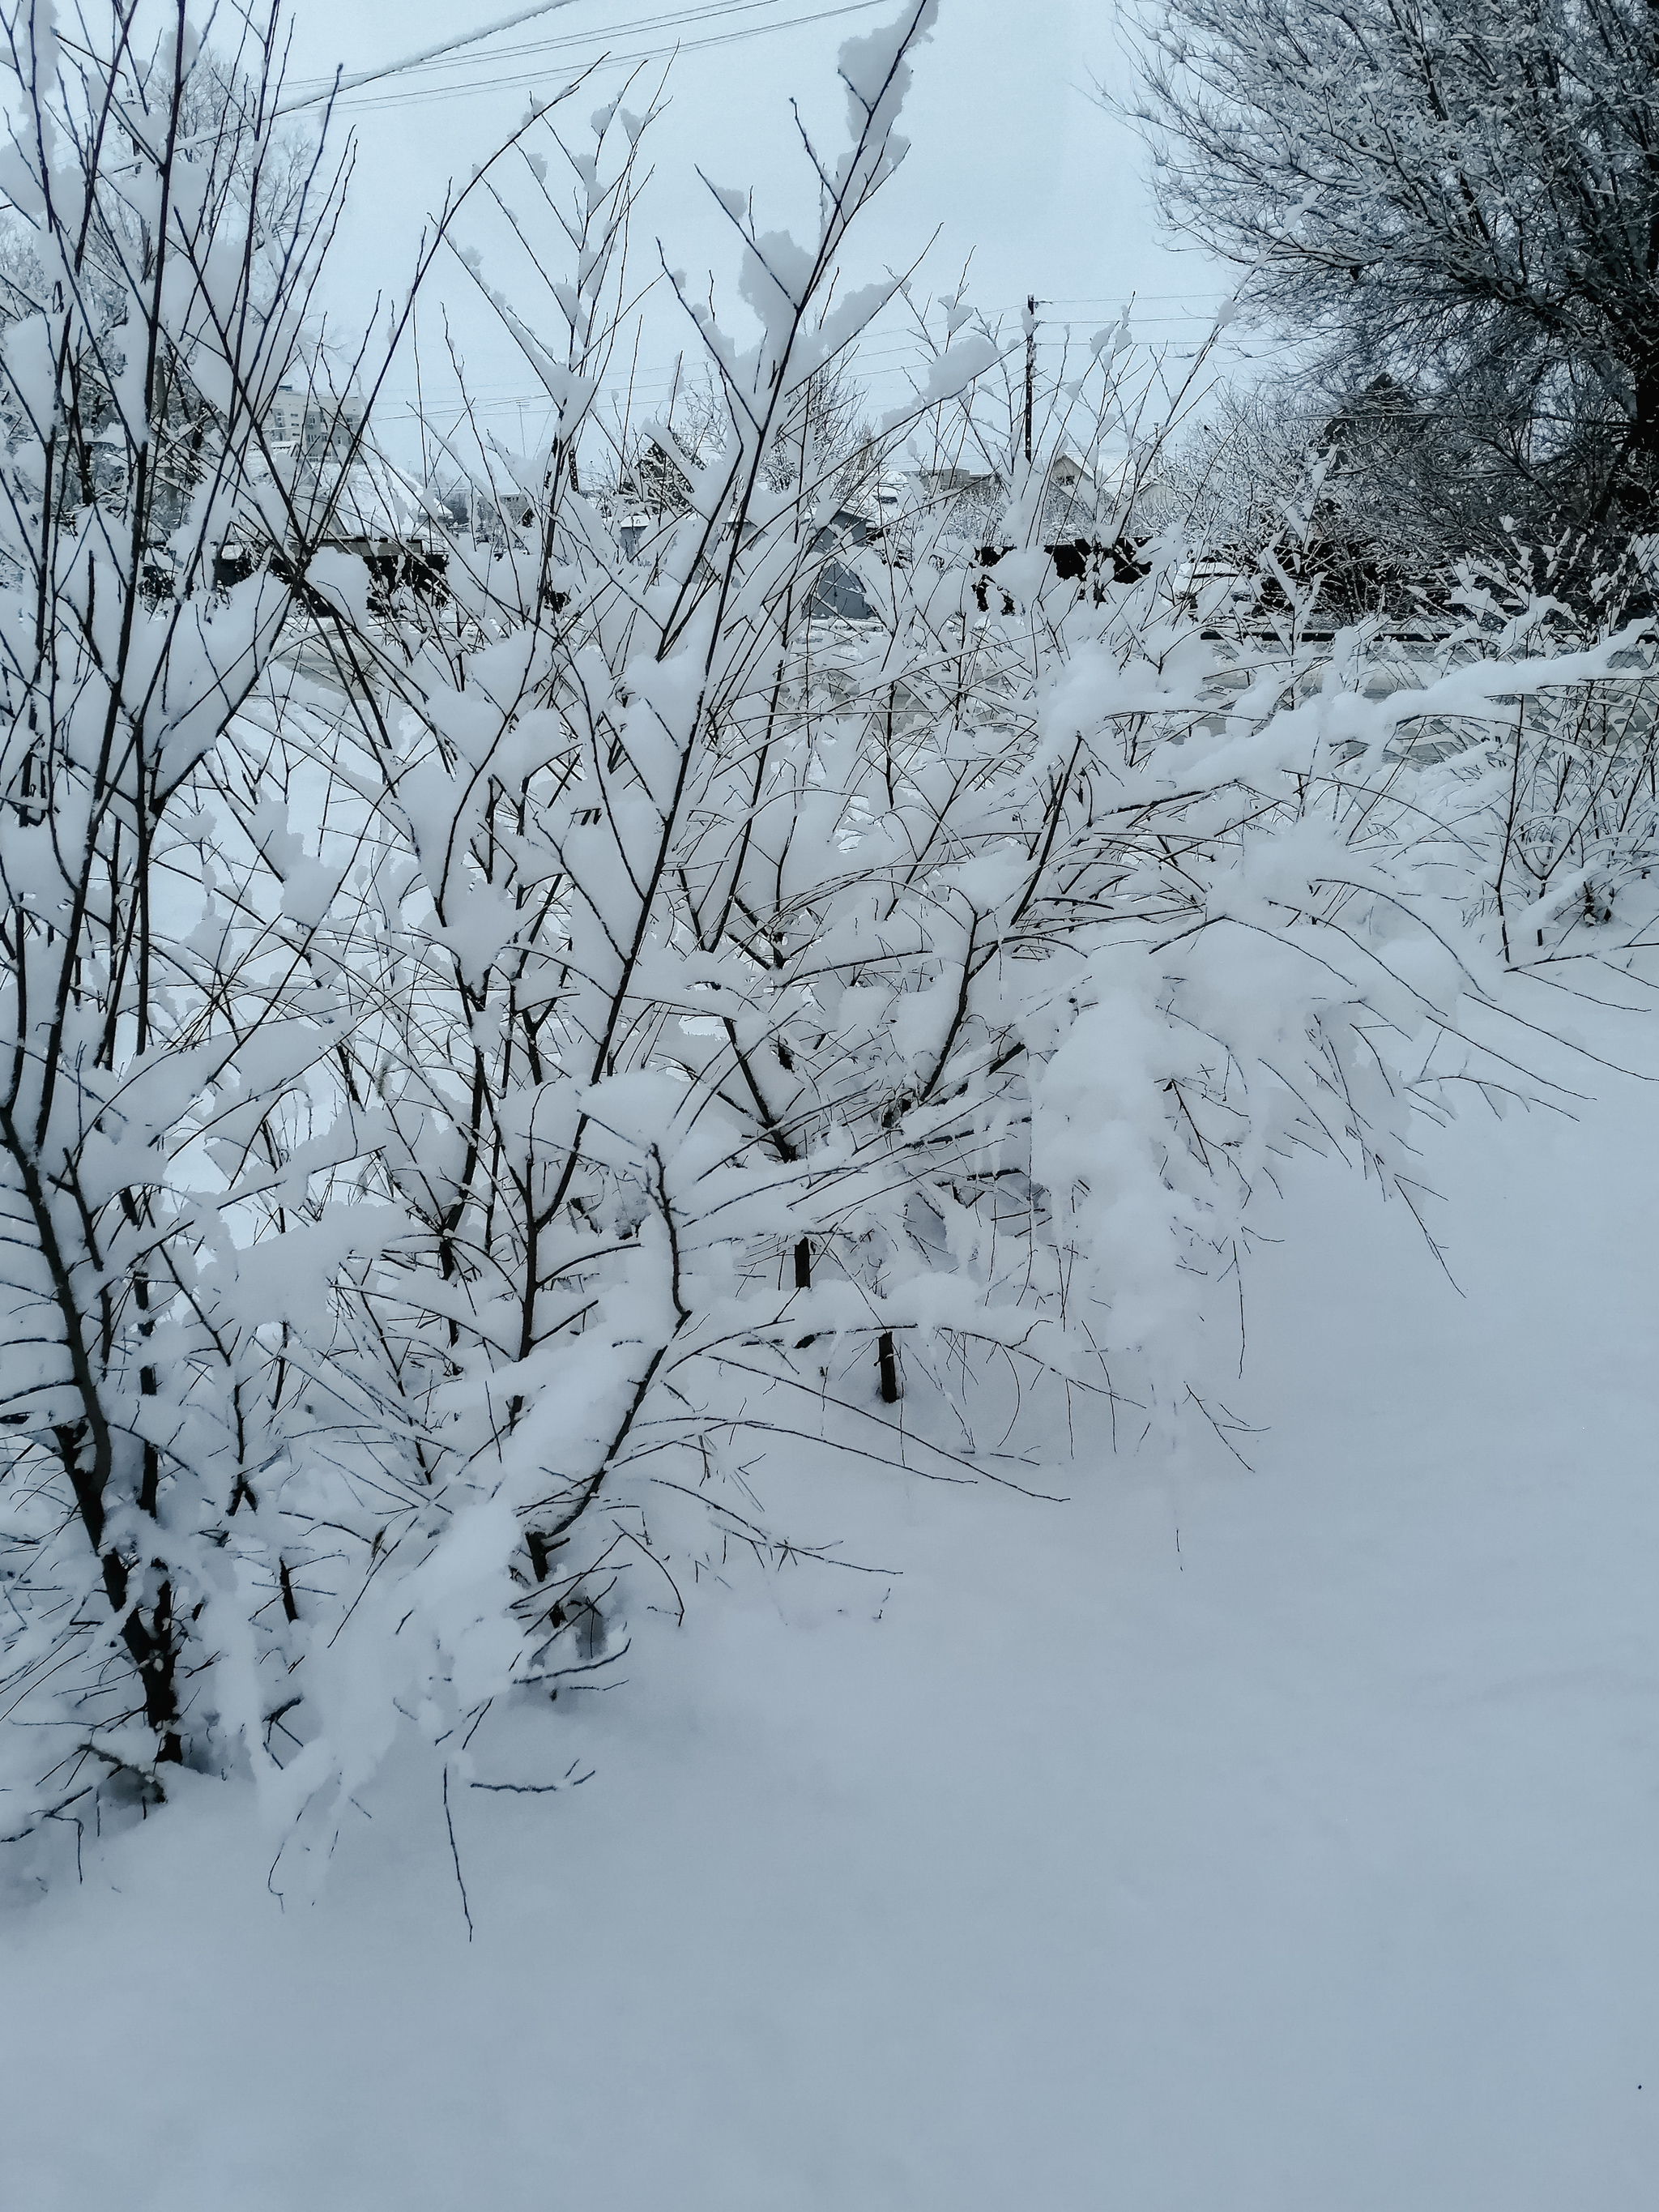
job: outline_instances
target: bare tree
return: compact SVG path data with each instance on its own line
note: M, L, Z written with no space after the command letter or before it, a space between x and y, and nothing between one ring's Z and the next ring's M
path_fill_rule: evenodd
M1165 219L1249 271L1245 307L1324 340L1352 387L1389 373L1463 426L1508 480L1510 507L1568 512L1589 523L1650 516L1659 476L1659 18L1647 0L1148 0L1135 11L1143 85L1133 108L1152 143L1154 186Z
M1506 543L1488 472L1440 414L1385 374L1348 395L1323 389L1305 375L1211 389L1196 418L1161 453L1139 507L1144 523L1176 530L1197 553L1230 561L1243 577L1255 575L1270 548L1304 577L1319 575L1324 611L1340 620L1406 612L1426 592L1443 594L1460 562L1482 547Z

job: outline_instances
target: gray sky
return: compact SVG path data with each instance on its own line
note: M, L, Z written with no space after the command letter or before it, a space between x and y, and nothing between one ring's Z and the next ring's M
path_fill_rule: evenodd
M517 125L531 94L542 100L608 47L620 57L681 43L668 76L668 109L651 135L653 172L635 234L635 271L655 268L659 236L672 265L714 275L716 295L743 328L730 227L697 179L699 165L720 185L753 187L763 227L812 230L815 196L790 109L793 96L822 151L844 143L844 94L835 76L840 42L897 15L897 0L824 15L826 0L569 0L556 12L442 64L368 88L343 110L361 145L354 203L337 264L333 304L347 322L362 320L377 292L406 278L422 218ZM1091 82L1125 79L1110 0L942 0L939 28L919 53L903 126L913 144L907 163L848 242L845 276L855 283L910 263L939 231L916 282L919 297L948 289L971 254L971 296L982 308L1015 313L1028 289L1044 302L1046 359L1055 360L1064 324L1086 337L1136 295L1133 328L1146 341L1190 350L1230 286L1225 269L1158 237L1133 135L1093 103ZM289 82L384 65L509 11L508 0L298 0ZM450 304L472 385L503 441L516 444L521 399L527 435L540 425L533 381L487 324L454 271L443 270L432 287L422 324L428 390L443 386L439 307ZM647 401L665 395L676 353L692 336L661 286L642 314L637 383ZM873 331L862 346L858 371L881 407L901 401L908 349L898 325ZM613 62L563 112L579 135L625 72ZM389 390L394 403L414 398L413 368L400 362ZM465 234L489 252L492 234L482 222Z

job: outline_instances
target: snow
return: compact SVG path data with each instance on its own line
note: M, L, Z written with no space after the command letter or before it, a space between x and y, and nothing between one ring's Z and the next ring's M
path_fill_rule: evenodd
M183 522L167 520L167 593L143 563L141 470L109 478L132 509L118 589L94 588L115 507L42 504L46 456L15 466L3 628L59 649L13 700L8 838L52 846L58 877L14 917L0 2206L1594 2206L1636 2199L1650 2164L1652 1212L1646 1090L1594 1066L1605 1097L1583 1121L1483 1116L1526 1051L1578 1018L1603 1058L1659 1066L1652 1040L1554 980L1614 972L1656 888L1649 670L1633 638L1586 639L1564 610L1493 578L1408 691L1370 682L1358 630L1310 658L1313 605L1269 550L1291 620L1267 658L1194 613L1194 548L1099 556L1084 582L1035 549L1061 449L1028 421L1012 491L981 538L921 512L865 549L884 608L845 636L813 620L821 525L805 381L902 280L828 309L848 229L903 151L891 123L932 0L842 57L856 142L823 184L816 245L762 232L738 197L759 346L692 307L735 415L684 465L693 506L660 522L645 572L578 488L574 440L626 310L632 173L575 155L574 279L550 351L489 290L562 410L558 440L504 456L486 432L487 541L444 554L442 594L323 551L311 569L339 621L283 643L290 580L312 550L219 590L271 486L228 427ZM216 246L203 329L253 329L277 380L321 252L303 234L252 325L234 256ZM113 787L109 733L143 726L161 784ZM1425 1170L1462 1287L1437 1274L1413 1218ZM964 391L959 462L1001 449ZM1129 417L1102 348L1096 430ZM801 424L799 469L773 483L780 422ZM1327 1153L1364 1158L1370 1191L1319 1171Z
M1250 1278L1249 1363L1232 1404L1260 1428L1235 1462L1109 1456L1084 1429L1062 1505L849 1468L837 1513L849 1556L903 1573L754 1577L678 1630L636 1621L626 1685L478 1740L475 1778L562 1783L542 1796L451 1788L471 1945L430 1760L392 1764L344 1832L320 1900L277 1905L250 1793L187 1775L143 1827L85 1847L84 1885L7 1904L0 2032L1 2199L32 2212L501 2212L578 2203L706 2212L1121 2206L1128 2212L1541 2212L1646 2204L1659 2164L1659 1660L1653 1606L1659 1522L1653 1442L1659 1193L1648 1087L1575 1062L1554 1070L1599 1095L1578 1121L1476 1109L1425 1141L1454 1285L1438 1272L1404 1209L1333 1173L1304 1178ZM1576 1024L1608 1057L1643 1049L1635 1025L1577 1008Z

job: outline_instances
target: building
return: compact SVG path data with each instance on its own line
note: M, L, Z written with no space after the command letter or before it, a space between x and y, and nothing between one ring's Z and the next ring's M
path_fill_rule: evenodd
M364 402L355 394L337 397L317 390L283 386L274 395L265 418L273 443L307 458L348 452L360 436L364 417Z

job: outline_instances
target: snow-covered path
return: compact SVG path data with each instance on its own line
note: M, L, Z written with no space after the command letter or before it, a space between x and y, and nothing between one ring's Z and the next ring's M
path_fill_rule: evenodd
M847 1529L861 1554L902 1565L902 1580L757 1587L678 1640L664 1628L636 1643L630 1684L543 1734L550 1776L580 1753L594 1779L555 1796L467 1796L456 1823L477 1934L468 1947L441 1809L422 1771L418 1820L359 1824L320 1905L279 1911L263 1888L270 1852L234 1795L210 1784L88 1863L86 1886L0 1917L0 2203L10 2212L501 2212L604 2204L624 2212L1635 2212L1659 2197L1659 1091L1610 1079L1580 1124L1472 1112L1431 1154L1457 1295L1400 1210L1328 1174L1305 1182L1254 1279L1244 1410L1271 1425L1237 1467L1170 1476L1080 1447L1067 1506L849 1477Z

